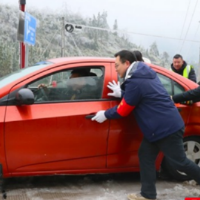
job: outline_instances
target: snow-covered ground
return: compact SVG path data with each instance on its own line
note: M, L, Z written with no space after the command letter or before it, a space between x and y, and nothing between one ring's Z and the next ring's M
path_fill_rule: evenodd
M102 175L74 176L68 176L46 177L15 178L8 179L6 180L7 190L7 200L15 199L20 200L127 200L127 195L130 193L136 193L140 191L140 184L139 175L134 173L128 173L124 174ZM171 181L157 180L157 186L158 200L183 200L187 197L200 197L200 186L194 186L192 181L190 182L177 182Z

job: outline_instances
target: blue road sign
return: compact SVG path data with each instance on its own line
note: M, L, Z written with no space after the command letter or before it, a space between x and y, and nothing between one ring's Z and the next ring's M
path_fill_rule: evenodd
M24 28L24 43L29 43L27 44L35 45L36 33L36 18L35 18L31 15L29 13L25 12Z

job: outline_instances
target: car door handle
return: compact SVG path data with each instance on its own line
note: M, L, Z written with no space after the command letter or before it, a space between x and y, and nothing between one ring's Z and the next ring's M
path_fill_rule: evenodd
M84 118L89 119L90 119L94 117L95 115L96 114L92 114L88 115Z

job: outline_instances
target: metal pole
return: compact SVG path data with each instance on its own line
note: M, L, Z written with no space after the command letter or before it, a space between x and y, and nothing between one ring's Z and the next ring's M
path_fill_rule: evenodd
M65 45L65 30L64 17L62 17L62 26L61 33L62 37L61 48L61 57L64 57L65 55L64 51Z
M22 42L20 42L20 67L21 69L25 67L25 54L26 48L24 43ZM21 11L25 12L25 8L26 0L19 0L19 6Z

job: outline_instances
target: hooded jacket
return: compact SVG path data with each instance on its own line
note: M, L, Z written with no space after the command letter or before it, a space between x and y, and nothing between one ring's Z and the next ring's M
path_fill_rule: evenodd
M181 74L179 75L183 76L183 72L187 65L187 64L184 60L184 62L181 68L178 70L174 68L173 64L171 64L171 68L173 72L174 71L176 73ZM189 79L195 82L196 84L196 76L193 66L191 66L191 69L188 75L188 79Z
M121 87L123 91L124 90L122 99L119 105L107 110L105 113L106 118L111 119L115 119L127 116L133 111L136 120L145 138L151 142L156 141L165 137L179 130L184 127L184 123L178 111L170 97L157 76L155 71L148 66L143 62L137 62L129 67L127 71L125 76L125 80Z

